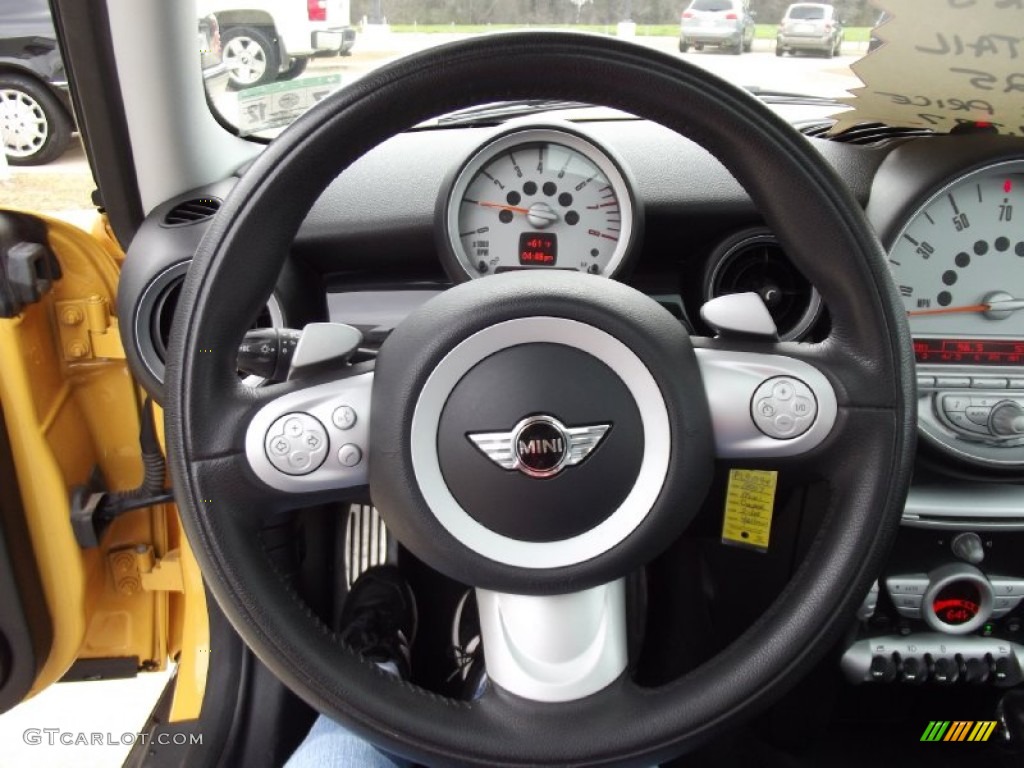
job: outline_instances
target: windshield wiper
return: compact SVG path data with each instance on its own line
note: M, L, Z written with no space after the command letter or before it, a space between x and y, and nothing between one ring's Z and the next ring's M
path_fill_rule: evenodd
M751 85L743 88L766 104L784 104L829 106L844 107L843 103L834 98L767 89Z
M511 118L544 112L572 109L588 108L594 105L575 101L544 99L524 99L492 103L469 108L450 113L437 119L432 124L436 126L465 125L473 125L499 123Z
M489 103L453 112L417 127L420 128L450 126L483 125L499 124L513 118L544 112L592 108L596 105L577 101L548 99L522 99ZM773 104L790 104L832 106L841 107L841 103L832 98L764 89L757 86L745 86L748 91L766 103Z

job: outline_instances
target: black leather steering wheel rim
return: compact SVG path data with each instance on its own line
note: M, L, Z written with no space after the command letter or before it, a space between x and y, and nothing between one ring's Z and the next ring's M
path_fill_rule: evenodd
M914 442L913 366L905 317L878 243L855 200L809 143L752 97L678 59L616 40L563 33L514 33L440 47L384 67L323 101L275 140L239 181L201 243L181 296L167 367L167 429L170 464L185 528L209 586L237 630L270 669L318 710L343 720L384 747L429 764L511 765L647 765L692 747L787 688L847 625L854 605L876 573L895 532L907 489ZM246 390L233 373L238 342L272 288L295 233L312 203L337 174L382 140L434 115L481 102L526 98L567 98L618 107L676 130L710 149L743 184L796 263L819 290L832 315L832 333L819 345L776 344L771 348L819 366L835 386L840 412L832 437L804 463L826 469L833 492L820 534L789 586L760 620L713 660L661 689L641 689L624 677L598 694L567 704L538 705L495 690L477 702L456 702L391 679L341 645L272 569L259 535L261 514L288 507L288 500L263 493L246 462L238 429L258 407L293 385Z

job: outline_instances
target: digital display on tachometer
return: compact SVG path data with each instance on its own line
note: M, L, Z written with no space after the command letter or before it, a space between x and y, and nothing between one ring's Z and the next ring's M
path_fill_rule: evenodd
M520 235L519 248L519 264L525 266L555 266L557 262L557 235L534 232L525 232Z
M578 134L563 129L527 128L509 132L484 145L460 170L445 201L445 259L450 274L456 279L476 278L518 269L555 268L606 276L615 275L629 255L638 216L632 193L618 164L606 152Z

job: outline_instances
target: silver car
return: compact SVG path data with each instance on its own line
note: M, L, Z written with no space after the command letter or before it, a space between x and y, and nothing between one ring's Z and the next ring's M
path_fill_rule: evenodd
M838 12L832 5L817 3L797 3L789 6L780 24L777 36L776 56L782 56L785 52L814 51L822 53L829 58L839 54L843 40L843 24Z
M697 50L702 50L705 45L714 45L738 55L745 51L751 51L755 28L754 16L749 7L749 0L693 0L682 14L679 47L680 52L687 52L691 45Z

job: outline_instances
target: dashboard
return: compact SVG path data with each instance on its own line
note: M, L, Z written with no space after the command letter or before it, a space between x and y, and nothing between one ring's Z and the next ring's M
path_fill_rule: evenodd
M375 346L413 309L453 284L510 270L574 270L627 283L656 299L695 335L713 335L700 310L708 300L731 293L753 292L763 300L781 341L821 341L829 331L828 308L786 256L787 249L728 171L702 148L658 125L613 113L582 119L569 111L491 125L422 128L399 135L373 150L339 176L307 215L267 309L252 324L300 328L310 321L329 320L359 327L369 348ZM850 683L920 682L922 674L940 685L967 678L1005 687L1024 680L1024 641L1019 604L1024 596L1024 487L1024 202L1024 141L983 132L941 137L870 125L827 139L821 119L795 121L857 199L880 237L908 314L917 362L919 456L902 531L892 561L859 613L860 626L842 661ZM170 200L152 211L129 248L119 293L119 312L128 355L143 384L159 401L166 345L177 294L192 253L234 179ZM842 253L821 253L821 259L842 259Z

